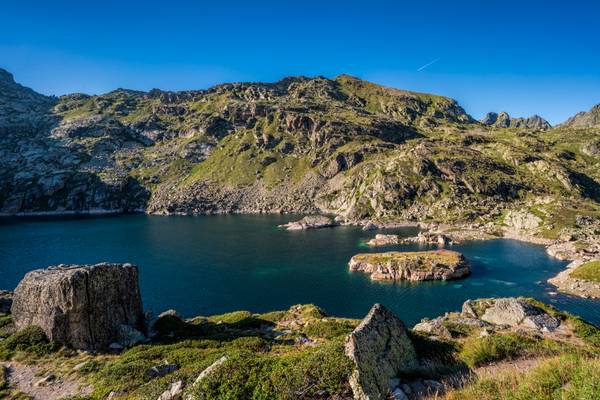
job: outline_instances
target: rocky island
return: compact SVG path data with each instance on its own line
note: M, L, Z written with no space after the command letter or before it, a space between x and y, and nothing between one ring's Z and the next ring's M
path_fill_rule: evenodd
M407 252L365 253L353 256L349 263L349 271L358 271L368 273L373 280L390 280L394 281L403 280L415 281L432 280L448 280L462 278L470 273L470 267L463 255L457 252L448 250L433 250L435 251Z

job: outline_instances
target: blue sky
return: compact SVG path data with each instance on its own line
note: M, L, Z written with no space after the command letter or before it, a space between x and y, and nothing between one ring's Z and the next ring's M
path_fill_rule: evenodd
M538 113L555 124L600 102L600 5L590 1L376 1L243 1L211 2L172 0L168 1L42 1L14 0L3 2L0 14L0 66L12 72L18 81L43 93L58 95L71 92L102 93L118 87L147 90L156 87L167 90L199 89L225 81L273 81L288 75L322 75L330 77L346 73L389 86L455 97L469 113L478 118L488 111L507 111L516 117Z

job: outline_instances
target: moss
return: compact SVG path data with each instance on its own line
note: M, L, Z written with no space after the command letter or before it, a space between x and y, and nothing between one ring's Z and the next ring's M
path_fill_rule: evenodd
M575 278L593 282L600 282L600 261L591 261L583 264L578 267L570 273L570 276Z

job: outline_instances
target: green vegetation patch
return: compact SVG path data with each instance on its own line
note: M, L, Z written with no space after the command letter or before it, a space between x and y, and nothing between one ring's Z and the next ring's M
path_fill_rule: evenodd
M45 334L42 329L36 326L30 326L13 334L6 339L0 342L0 359L8 359L18 352L24 352L36 356L43 356L57 351L61 347L56 343L50 341Z
M593 261L587 262L581 265L574 270L570 274L571 277L588 281L600 283L600 260Z

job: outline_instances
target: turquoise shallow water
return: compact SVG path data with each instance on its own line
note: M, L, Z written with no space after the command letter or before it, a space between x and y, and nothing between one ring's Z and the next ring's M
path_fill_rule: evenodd
M351 256L359 252L373 251L361 245L364 240L374 236L377 232L363 232L357 226L305 231L288 231L277 229L277 225L297 218L289 215L207 216L202 217L129 215L124 216L71 219L47 219L4 220L0 222L0 288L13 289L27 271L60 263L131 262L140 265L140 277L144 306L156 312L173 307L186 316L213 314L243 309L259 312L282 309L298 303L315 303L334 315L362 318L374 302L384 303L410 325L425 317L433 317L459 308L467 298L523 295L534 297L580 315L590 321L600 325L600 302L560 295L552 296L548 292L554 290L544 282L563 268L566 263L547 256L543 247L510 240L498 240L462 243L451 248L464 253L471 262L473 273L466 279L448 282L392 283L372 282L365 274L348 272L347 263ZM384 249L414 250L420 248L416 245L391 246ZM410 228L391 232L413 235L417 230Z

